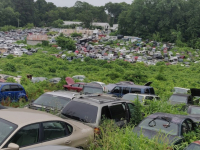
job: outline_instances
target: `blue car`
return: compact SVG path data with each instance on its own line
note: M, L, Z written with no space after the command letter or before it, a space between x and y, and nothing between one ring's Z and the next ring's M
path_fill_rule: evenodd
M0 103L3 100L11 100L11 102L18 102L20 98L25 98L26 101L28 101L28 100L25 90L22 85L15 83L0 83Z

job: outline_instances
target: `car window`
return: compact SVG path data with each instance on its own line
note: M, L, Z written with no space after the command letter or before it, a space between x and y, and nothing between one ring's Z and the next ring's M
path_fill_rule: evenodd
M79 84L73 84L72 87L79 87Z
M29 125L22 128L14 135L8 143L8 144L10 143L14 143L18 145L20 146L18 147L23 147L32 145L38 143L39 139L39 124L31 124L33 125Z
M10 91L19 91L18 85L10 85Z
M6 91L10 91L10 86L8 85L4 85L1 90L2 92Z
M187 119L186 122L187 122L189 131L188 132L192 131L194 129L193 124L193 122L192 121Z
M130 93L136 93L140 94L141 93L141 89L133 88L132 87Z
M183 96L176 95L172 95L169 100L170 101L176 102L187 103L187 97Z
M127 88L124 87L122 91L122 94L126 94L129 93L130 88L126 87Z
M58 96L49 94L44 94L42 95L32 103L34 104L44 106L45 106L53 108L60 110L68 104L71 100L70 98Z
M65 126L65 123L63 122L44 122L46 123L42 123L43 127L44 135L44 141L48 141L51 140L65 137L67 134Z
M10 134L12 134L12 133L17 127L18 126L14 124L5 120L0 118L0 147L2 143L7 139Z
M121 93L121 87L117 87L119 86L115 87L112 91L112 93Z
M18 89L19 91L23 91L23 88L22 87L18 85Z
M145 94L149 94L150 93L149 89L145 89L144 92Z
M141 122L139 126L140 128L154 131L159 132L160 132L172 135L178 135L178 125L174 123L171 122L170 124L171 125L166 128L166 124L167 126L169 123L169 122L164 120L158 119L155 120L151 118L147 118Z
M82 88L83 88L84 85L80 84L79 87Z
M127 103L130 113L131 119L134 115L134 104L131 103Z
M76 119L75 120L87 123L95 123L96 121L98 109L98 107L88 104L75 101L72 101L63 109L62 114L67 117L72 119Z
M116 105L110 106L110 110L112 119L113 119L117 122L118 121L125 120L126 118L126 109L124 105L122 104L118 104Z
M154 96L155 92L153 88L149 88L150 92L149 94L153 94Z
M111 116L108 106L104 106L102 109L101 114L101 119L111 119Z

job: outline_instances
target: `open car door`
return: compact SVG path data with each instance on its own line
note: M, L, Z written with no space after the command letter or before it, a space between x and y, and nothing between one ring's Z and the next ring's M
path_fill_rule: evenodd
M149 86L154 82L148 82L143 86Z

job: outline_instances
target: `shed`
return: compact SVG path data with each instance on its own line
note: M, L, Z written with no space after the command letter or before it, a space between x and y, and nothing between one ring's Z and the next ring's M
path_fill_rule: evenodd
M27 37L27 44L32 45L36 45L40 43L41 45L42 43L42 41L48 41L48 38L46 34L42 35L44 34L39 34L35 35L37 34L31 34L33 35L29 34Z

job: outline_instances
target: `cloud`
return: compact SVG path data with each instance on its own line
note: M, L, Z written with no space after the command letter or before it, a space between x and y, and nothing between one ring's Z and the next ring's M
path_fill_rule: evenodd
M124 2L131 4L133 0L99 0L101 1L93 0L83 0L86 2L92 5L97 6L102 6L109 2L117 3ZM71 7L75 5L73 4L75 4L77 0L45 0L48 2L52 2L56 5L62 7Z

